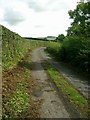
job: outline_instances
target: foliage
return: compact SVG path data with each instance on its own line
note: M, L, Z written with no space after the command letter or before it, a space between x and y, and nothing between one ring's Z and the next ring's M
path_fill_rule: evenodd
M57 42L48 42L48 45L46 50L50 53L54 55L56 57L54 58L59 58L59 48L61 47L61 43Z
M20 36L17 34L12 32L3 26L2 27L2 64L3 70L6 70L10 68L16 64L25 54L27 51L29 47L29 41L25 40Z
M77 5L75 10L73 11L71 10L68 12L71 19L73 19L73 23L72 23L70 28L68 30L68 35L72 35L72 34L81 36L86 37L90 36L90 23L89 25L90 21L90 16L89 18L90 12L90 1L86 1L88 2L81 2L77 4L79 5Z
M21 118L23 119L30 116L35 118L35 117L39 116L37 109L38 106L39 108L39 103L38 101L37 105L35 101L32 101L31 94L31 90L34 85L34 81L31 78L31 50L41 46L46 46L48 42L44 41L39 41L23 39L22 37L15 33L2 26L2 57L3 69L2 85L3 90L2 99L3 99L2 106L2 115L3 119L10 119ZM27 53L28 51L28 55Z
M25 69L27 68L21 67L18 65L16 65L18 66L10 71L9 70L7 75L7 73L4 73L5 76L3 78L3 93L2 100L3 98L2 107L3 105L2 113L3 113L2 115L3 119L14 119L20 116L21 118L21 116L25 116L26 112L27 114L28 109L30 109L30 100L29 96L30 96L28 93L28 89L29 85L28 81L30 80L30 70ZM24 115L22 114L23 112L24 114Z
M64 40L65 36L62 34L58 35L58 37L56 39L56 41L62 42Z
M75 36L70 37L72 36L66 38L64 42L60 51L60 55L62 58L62 60L65 60L71 62L72 64L76 64L77 65L83 69L88 72L89 70L89 66L90 62L89 64L90 60L89 56L90 54L90 40L88 39L85 40L84 38L80 38L80 37L73 35Z
M15 66L18 62L19 60L20 62L21 58L23 58L26 53L27 53L28 49L32 49L31 50L34 48L41 46L45 46L47 45L47 41L42 41L36 40L36 41L23 38L17 34L11 31L3 26L1 26L2 28L2 64L3 70L7 70L11 68L13 68L13 66Z
M70 10L69 13L71 19L73 19L73 23L72 23L70 28L67 31L67 36L63 44L62 49L63 49L62 51L64 55L63 59L64 59L71 62L72 63L77 65L87 72L89 72L90 60L89 55L90 57L90 37L89 39L90 33L90 23L89 25L90 20L89 16L90 10L90 1L86 1L88 2L81 2L77 4L79 5L77 5L75 10L74 11Z
M11 69L6 72L3 72L2 82L3 84L2 83L3 88L2 97L2 118L5 119L13 120L16 119L26 119L30 118L34 117L32 118L37 118L39 115L38 111L40 103L40 99L38 102L33 100L32 97L32 92L34 88L35 86L36 88L36 84L35 82L31 77L31 71L32 65L31 56L31 52L30 52L31 50L28 51L28 52L20 62L18 62L17 66L15 68Z
M72 10L69 11L69 15L72 20L73 18L73 21L71 25L68 29L67 31L67 35L64 39L64 40L61 45L61 46L57 48L53 48L53 46L49 46L48 49L49 52L53 54L54 54L55 57L60 59L61 60L66 61L68 64L68 62L74 65L79 67L80 68L84 71L88 73L89 73L90 69L90 56L89 58L90 54L90 1L85 1L87 2L79 2L76 7L77 8L72 11ZM52 50L53 52L50 51Z

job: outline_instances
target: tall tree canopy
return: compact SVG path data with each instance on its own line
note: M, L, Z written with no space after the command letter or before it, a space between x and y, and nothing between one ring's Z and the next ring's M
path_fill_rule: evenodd
M72 23L70 28L69 28L67 32L68 32L68 35L74 34L79 35L81 35L82 37L83 33L85 37L88 36L86 37L90 36L90 1L85 1L87 2L82 1L80 2L79 2L75 10L71 11L73 10L71 10L68 12L71 19L73 19L73 23Z
M61 51L61 58L62 56L63 60L66 60L77 65L81 68L88 72L89 72L90 66L90 0L84 0L86 1L82 0L84 1L79 2L76 7L76 9L72 10L71 10L68 12L71 19L73 19L73 21L67 31L67 35L63 43Z

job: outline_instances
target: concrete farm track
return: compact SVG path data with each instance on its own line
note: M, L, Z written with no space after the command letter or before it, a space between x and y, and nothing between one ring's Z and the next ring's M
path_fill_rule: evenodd
M81 91L84 96L85 94L86 98L88 93L83 94L84 92L82 90L84 89L80 89L78 88L82 88L82 87L86 89L88 88L88 84L81 82L78 80L80 83L78 83L76 82L78 78L74 75L74 77L72 73L73 72L71 72L57 62L55 61L45 53L45 49L43 46L42 48L38 48L33 51L32 54L32 77L37 81L38 85L33 91L33 99L42 99L42 104L40 110L40 118L81 118L79 111L75 109L72 105L66 103L67 101L66 99L64 102L63 96L58 94L58 91L53 83L50 79L47 73L44 69L42 65L43 61L47 61L48 62L53 66L73 84L75 85L76 88L80 90L81 90ZM78 84L74 84L75 82ZM80 87L77 86L81 85L80 86ZM83 83L83 87L82 85Z

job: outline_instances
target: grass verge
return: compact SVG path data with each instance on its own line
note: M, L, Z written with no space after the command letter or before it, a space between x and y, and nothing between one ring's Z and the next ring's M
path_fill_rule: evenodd
M88 110L89 112L88 107L88 103L87 99L84 98L74 87L70 82L66 79L53 67L48 63L46 62L42 65L44 65L45 71L46 69L48 73L54 82L55 84L58 88L58 90L59 88L66 97L67 95L67 99L68 98L70 102L74 103L74 104L81 112L81 114L85 114L83 115L88 116Z
M3 101L2 106L3 110L2 111L2 115L3 119L14 119L19 118L19 119L23 118L21 119L28 118L37 118L39 117L38 108L39 110L40 101L33 101L32 98L32 91L33 89L36 85L35 81L32 80L31 75L31 59L30 50L27 55L20 61L16 67L12 69L7 72L3 72L2 82L3 84L3 92L2 99Z
M14 58L16 62L12 61L9 58L7 63L2 61L4 66L8 66L8 62L12 62L13 63L9 65L8 69L3 69L2 74L2 101L2 117L6 119L23 118L38 118L39 116L39 110L38 112L41 102L42 101L38 100L37 101L32 99L32 92L34 88L35 86L36 88L36 82L31 77L32 62L31 59L31 51L36 48L42 46L47 46L47 42L42 41L38 41L28 40L24 46L24 47L28 48L27 49L21 57L17 60L16 59L18 58ZM4 54L4 53L5 52L1 53ZM28 45L27 43L28 41ZM29 52L28 50L29 48Z

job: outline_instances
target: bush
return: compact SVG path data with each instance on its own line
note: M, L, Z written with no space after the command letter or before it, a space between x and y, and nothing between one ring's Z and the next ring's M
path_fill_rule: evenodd
M57 43L53 42L49 42L48 44L47 51L53 55L54 55L55 58L59 58L60 57L59 54L59 49L61 45L61 43L55 42Z
M62 48L61 46L59 53L60 51L60 55L61 59L66 61L71 62L71 64L77 65L86 71L89 72L89 68L90 62L89 64L90 58L89 59L90 53L90 40L88 39L83 38L83 37L81 38L77 36L71 36L73 37L69 36L71 37L67 37L63 43Z
M48 44L47 51L53 55L55 59L56 58L59 60L66 61L64 62L71 63L73 65L77 66L83 70L89 73L90 67L89 68L90 64L90 56L89 58L90 54L90 39L85 39L84 37L80 37L73 35L75 36L70 36L66 37L64 41L62 42L64 43L57 43L59 42L55 43L57 44L53 43Z

